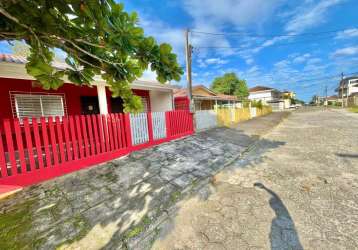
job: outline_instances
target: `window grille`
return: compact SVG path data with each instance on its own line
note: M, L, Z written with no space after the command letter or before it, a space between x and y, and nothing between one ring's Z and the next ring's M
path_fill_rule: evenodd
M36 118L53 116L52 117L58 116L61 117L66 115L66 108L64 95L58 94L49 94L43 93L45 94L37 93L15 93L10 93L12 102L13 110L13 116L19 118L22 122L22 119L26 117L30 118L34 117Z
M143 111L141 112L148 112L149 111L148 108L148 98L146 97L140 96L143 108Z

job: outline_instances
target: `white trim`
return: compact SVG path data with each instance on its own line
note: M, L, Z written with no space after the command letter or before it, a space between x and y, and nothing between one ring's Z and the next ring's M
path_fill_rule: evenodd
M99 106L100 112L100 114L104 114L104 115L108 114L108 106L107 102L106 87L105 85L97 85L97 93Z
M7 78L15 79L32 80L36 80L27 73L25 68L25 64L14 63L4 62L0 62L0 77ZM168 84L162 84L158 82L139 79L134 81L131 85L131 89L154 90L162 91L171 92L173 91L174 87ZM95 76L94 79L95 81L90 84L94 86L101 85L106 85L106 82L99 76ZM63 78L65 82L71 82L67 78Z

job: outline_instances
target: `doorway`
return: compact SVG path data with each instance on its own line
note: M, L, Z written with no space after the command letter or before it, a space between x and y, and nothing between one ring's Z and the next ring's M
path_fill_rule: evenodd
M84 115L99 114L99 106L98 97L96 96L82 96L80 97L81 103L81 114Z
M119 97L113 98L112 96L111 101L111 112L114 113L123 113L123 109L124 109L123 105L123 101L121 97Z

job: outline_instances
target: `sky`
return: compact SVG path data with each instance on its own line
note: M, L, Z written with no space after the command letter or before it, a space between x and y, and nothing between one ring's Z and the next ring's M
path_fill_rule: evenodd
M134 11L139 14L139 25L144 28L146 34L155 37L159 43L165 42L171 44L180 64L185 68L184 39L184 30L190 28L190 42L193 47L193 85L201 84L209 87L214 78L229 72L235 72L239 78L246 80L249 88L257 85L272 87L282 90L289 90L294 91L299 99L309 101L313 95L325 95L326 85L329 95L333 95L339 81L341 72L349 76L358 71L358 0L200 0L125 0L117 2L123 3L126 11L130 12ZM0 53L10 53L11 49L7 43L0 43ZM148 79L155 79L155 73L148 71L142 77ZM186 87L186 75L182 75L182 81L172 83Z

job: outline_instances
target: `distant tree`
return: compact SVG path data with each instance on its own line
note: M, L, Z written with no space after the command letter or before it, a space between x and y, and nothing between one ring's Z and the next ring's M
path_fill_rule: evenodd
M11 47L12 51L13 54L19 56L26 57L30 55L30 46L29 46L23 42L19 41L14 41Z
M142 76L143 72L149 68L157 74L157 80L163 83L170 80L175 80L179 81L183 71L177 61L177 57L172 51L172 47L166 43L158 44L153 37L144 35L144 31L138 24L138 17L136 13L126 13L122 4L117 3L113 0L41 0L1 0L0 5L0 41L24 41L30 48L30 53L26 67L28 73L40 82L44 89L56 89L64 84L64 77L68 78L72 83L79 85L90 85L94 80L94 75L100 75L107 83L113 95L123 97L125 111L139 111L142 107L140 98L133 95L129 85L136 79ZM54 52L56 48L65 52L68 68L59 70L51 66L54 59Z
M301 100L294 98L291 99L291 104L295 104L293 105L298 104L303 104L301 105L305 104L305 102Z
M248 88L245 80L242 80L237 77L235 73L227 73L223 75L223 76L215 78L211 86L211 89L216 92L229 95L234 95L238 97L238 98L242 100L247 98L249 94Z

